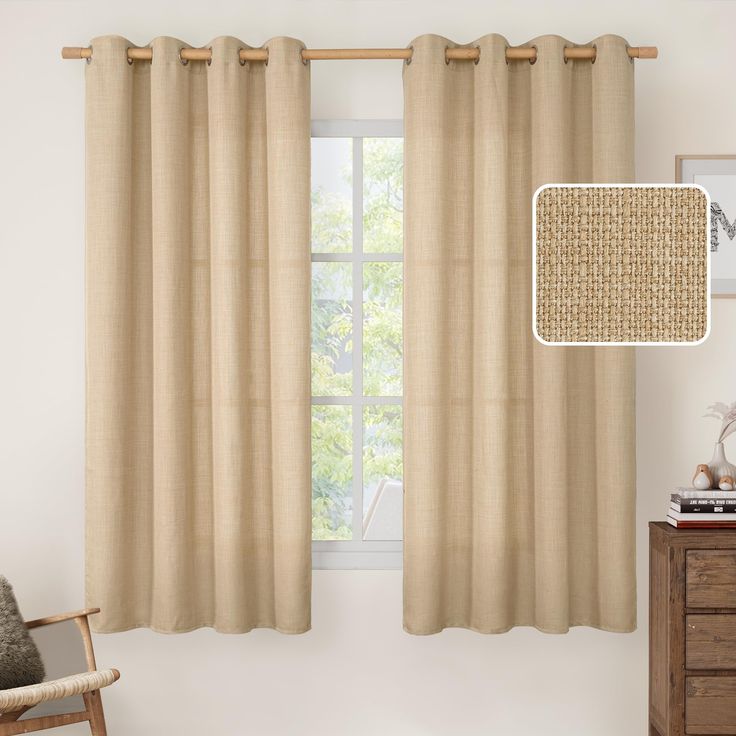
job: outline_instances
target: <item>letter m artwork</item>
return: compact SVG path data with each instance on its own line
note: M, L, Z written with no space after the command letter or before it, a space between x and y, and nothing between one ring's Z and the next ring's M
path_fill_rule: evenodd
M722 226L729 240L733 240L736 235L736 218L731 224L720 206L717 202L711 202L711 236L710 240L711 244L710 252L717 252L719 244L718 233L719 224Z

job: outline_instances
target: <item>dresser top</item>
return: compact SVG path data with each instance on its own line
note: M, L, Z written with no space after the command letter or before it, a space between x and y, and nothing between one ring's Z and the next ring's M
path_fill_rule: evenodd
M649 521L650 537L659 539L670 545L714 548L725 547L736 547L736 529L678 529L663 521Z

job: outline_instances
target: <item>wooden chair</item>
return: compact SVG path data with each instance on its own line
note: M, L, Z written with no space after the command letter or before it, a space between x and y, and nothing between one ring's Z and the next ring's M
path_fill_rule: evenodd
M100 612L98 607L77 612L67 613L26 622L26 627L30 629L70 620L74 620L82 636L88 671L80 674L32 685L0 691L0 736L12 736L87 721L94 736L107 736L100 690L118 680L121 674L115 669L97 670L88 620L88 616ZM79 711L19 720L29 709L43 702L65 698L74 695L82 695L86 709Z

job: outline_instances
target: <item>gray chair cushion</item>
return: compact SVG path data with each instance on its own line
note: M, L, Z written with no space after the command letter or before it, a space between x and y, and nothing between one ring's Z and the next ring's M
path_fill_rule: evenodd
M23 621L11 586L4 577L0 575L0 690L41 683L45 675L44 667L40 654Z

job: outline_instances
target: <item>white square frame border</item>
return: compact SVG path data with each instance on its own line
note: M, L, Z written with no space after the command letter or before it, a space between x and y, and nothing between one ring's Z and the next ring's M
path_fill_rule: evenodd
M602 347L640 346L653 347L692 347L702 344L709 337L711 329L711 268L710 245L710 194L701 186L696 184L670 183L553 183L541 185L534 193L532 204L532 312L532 331L537 341L546 346L557 347L570 346L591 347L595 346ZM573 342L551 342L544 339L538 334L536 322L537 294L536 286L537 276L537 240L536 215L538 195L546 189L563 188L696 188L704 193L707 203L705 242L707 261L707 313L706 330L704 336L696 342L645 342L639 341L623 342L601 341Z

